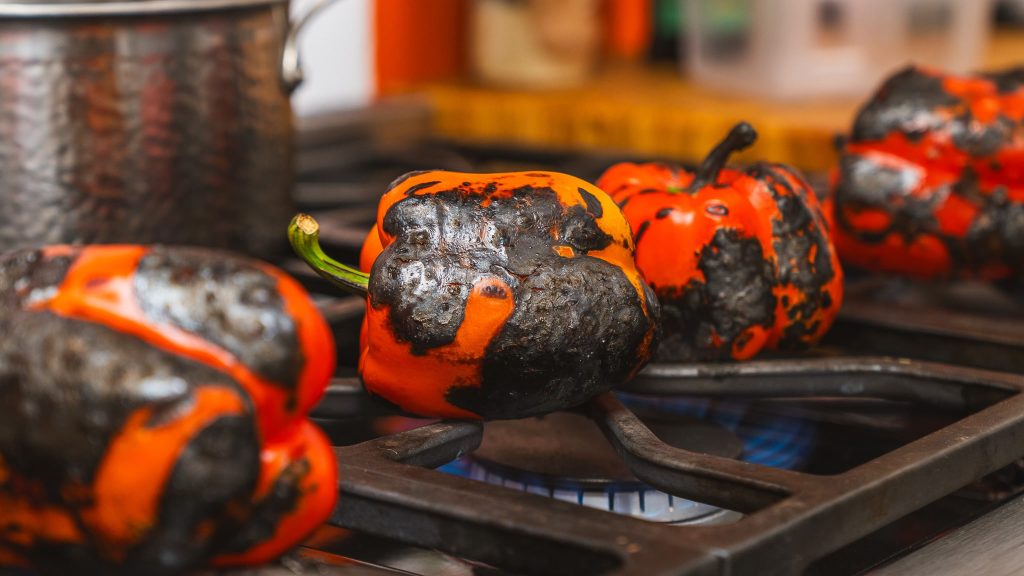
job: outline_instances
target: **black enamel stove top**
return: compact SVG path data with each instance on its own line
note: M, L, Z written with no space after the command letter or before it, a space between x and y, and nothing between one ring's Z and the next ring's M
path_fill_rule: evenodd
M338 338L341 371L315 416L337 445L340 501L329 523L297 555L274 569L283 574L622 574L858 574L887 563L1012 500L1024 486L1019 460L1024 452L1024 306L1015 298L984 285L925 287L867 278L851 281L840 320L820 348L802 357L773 357L742 364L652 365L624 390L599 397L578 410L532 419L484 424L426 421L395 414L365 398L353 373L362 301L338 296L294 260L284 263L319 297ZM301 140L299 204L322 222L321 238L330 254L353 261L375 213L375 202L390 180L409 170L435 168L470 171L552 168L593 180L616 156L546 153L528 150L466 148L416 137L425 120L418 109L387 108L308 123Z

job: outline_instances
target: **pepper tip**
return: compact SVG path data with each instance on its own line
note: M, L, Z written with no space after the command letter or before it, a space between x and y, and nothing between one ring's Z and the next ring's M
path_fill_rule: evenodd
M734 126L730 132L737 142L737 149L743 149L749 147L757 140L758 136L757 132L752 125L745 121L741 121Z
M311 216L304 213L300 213L295 216L292 221L292 224L305 234L310 235L318 233L319 229L319 223Z

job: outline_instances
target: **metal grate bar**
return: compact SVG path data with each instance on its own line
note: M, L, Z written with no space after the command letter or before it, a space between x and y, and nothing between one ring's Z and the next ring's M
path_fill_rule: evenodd
M761 466L738 460L693 452L669 446L656 437L637 417L610 393L593 400L594 417L631 470L639 479L665 492L697 501L740 512L750 512L764 508L784 498L801 485L800 478L803 474L780 469Z
M715 574L714 562L694 550L682 549L654 524L449 475L418 467L438 464L441 455L453 457L480 438L480 425L440 423L378 440L336 450L340 473L341 500L330 521L337 525L383 536L515 570L541 574L675 574L682 566L691 574Z

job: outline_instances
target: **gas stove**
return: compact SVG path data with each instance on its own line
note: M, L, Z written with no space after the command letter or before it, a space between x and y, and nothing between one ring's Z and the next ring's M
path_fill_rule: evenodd
M1024 300L985 285L923 286L865 278L850 280L841 317L822 345L802 356L775 356L740 364L652 365L624 389L599 397L573 411L524 420L477 423L421 420L376 404L362 392L354 371L363 301L340 295L292 259L282 265L300 278L317 297L337 336L340 371L314 416L335 443L340 475L339 504L325 527L282 565L269 569L285 574L610 574L635 575L911 573L941 557L947 570L967 561L971 530L1005 531L1023 516L1024 466ZM392 179L410 170L436 168L477 172L540 168L569 172L591 181L623 155L467 147L430 140L427 109L405 103L307 121L300 132L298 203L321 222L321 240L330 254L353 262L374 218L376 200Z

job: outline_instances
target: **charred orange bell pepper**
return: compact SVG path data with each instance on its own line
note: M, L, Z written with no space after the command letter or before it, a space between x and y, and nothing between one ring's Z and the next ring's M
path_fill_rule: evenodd
M367 274L330 260L318 247L316 221L302 214L294 219L289 233L294 249L319 273L343 288L368 295L359 370L367 390L409 412L432 417L487 419L523 417L573 406L629 378L647 362L653 348L658 304L640 277L633 262L634 244L626 221L610 198L594 186L568 175L547 172L475 174L429 171L407 174L394 182L380 201L375 229L367 239L361 261L373 269Z
M322 395L335 366L331 331L299 284L274 267L222 253L197 249L130 246L54 247L11 254L0 260L0 424L0 565L24 565L51 574L174 574L202 564L233 565L265 562L290 548L326 519L336 500L336 469L329 441L305 416Z
M989 74L967 76L945 75L933 70L910 67L889 78L858 113L849 139L840 144L840 164L834 175L832 194L835 242L844 262L863 269L920 278L972 278L996 280L1024 277L1024 68Z
M637 266L662 303L662 341L656 358L661 361L748 359L764 348L797 349L816 342L829 328L842 304L842 271L829 240L827 225L811 188L795 170L779 164L758 163L745 170L723 169L730 153L752 145L757 135L751 126L741 122L713 149L694 174L669 165L620 163L606 170L597 184L612 195L630 222L637 244Z

